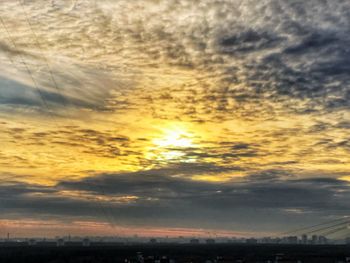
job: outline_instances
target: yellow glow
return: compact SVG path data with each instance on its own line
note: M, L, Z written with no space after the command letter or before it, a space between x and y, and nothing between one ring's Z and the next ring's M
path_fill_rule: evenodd
M220 174L214 173L214 174L196 175L192 176L191 179L195 181L199 181L210 182L214 183L217 182L227 182L232 180L233 179L241 178L245 176L245 175L240 173L224 174Z
M341 180L350 182L350 176L344 176L342 177L338 178Z
M166 125L165 128L157 128L161 132L151 141L153 145L146 150L146 158L149 159L164 162L176 160L180 160L183 162L195 162L194 158L186 157L186 148L199 147L194 141L195 135L184 123L172 123Z
M169 128L163 130L163 136L159 138L154 138L153 142L156 146L166 148L183 148L194 147L194 144L192 139L193 135L187 131L184 127L178 126L177 127L173 127Z

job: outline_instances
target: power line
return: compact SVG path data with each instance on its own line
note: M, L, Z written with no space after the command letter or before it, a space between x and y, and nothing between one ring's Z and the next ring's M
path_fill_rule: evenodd
M344 231L346 232L340 235L337 235L337 238L350 238L350 232L349 228L346 228L347 231Z
M47 110L51 117L52 117L52 114L47 102L46 101L44 95L41 90L30 69L28 65L21 54L19 54L19 55L21 62L24 66L36 90L39 95L41 101L44 106ZM16 42L13 39L2 17L0 15L0 22L5 30L8 36L10 41L14 47L14 48L18 50Z
M105 202L102 202L98 204L100 204L100 208L102 209L105 216L110 225L113 229L116 227L117 223L116 217L114 215L112 211L112 208L104 203ZM97 182L96 186L98 189L102 194L102 195L106 196L106 192L104 190L102 186L100 186ZM82 47L81 46L84 57L86 52L83 46ZM96 108L93 109L96 110ZM120 231L123 232L125 231Z
M311 231L304 233L307 234L311 234L321 232L325 230L329 230L335 228L333 227L343 226L344 228L344 223L346 226L349 222L350 221L346 221L344 222L338 223L330 226L324 227Z
M282 233L279 235L285 235L297 233L308 230L311 230L317 227L318 227L331 224L334 223L345 220L348 220L349 216L347 216L345 217L332 220L317 224L314 225L301 228L292 230L287 232Z
M67 106L65 102L65 98L60 89L56 81L53 73L49 64L48 60L43 52L42 48L40 44L37 36L34 30L27 13L21 0L18 0L19 4L20 4L24 14L25 14L25 18L34 37L36 44L38 47L45 62L47 67L53 84L54 84L55 88L59 94L60 94L63 99L62 103L64 108L68 107ZM100 207L101 209L102 207L102 212L110 223L110 224L114 229L114 225L111 220L115 221L115 220L110 210L105 208L104 203L97 198L97 202ZM72 8L73 10L76 6L79 0L75 0L73 4ZM105 194L104 189L100 189L100 190L104 196Z
M344 230L348 228L346 227L342 226L344 227L340 227L329 231L322 234L325 236L333 235L334 234L339 233L339 232Z
M56 79L55 79L54 75L47 58L44 53L42 47L34 30L27 13L21 0L18 0L19 4L20 4L22 9L25 16L26 21L28 25L33 36L34 40L36 43L47 67L51 80L56 90L60 95L62 99L62 103L65 107L67 106L66 101L67 100L63 94L61 89L57 83Z
M31 23L23 5L23 3L19 0L19 3L21 6L25 15L25 18L36 43L48 69L49 74L52 82L54 86L57 91L61 96L63 100L62 101L63 107L65 108L67 107L66 100L59 87L55 78L52 70L39 42L37 35L35 33ZM46 101L44 95L41 90L28 65L24 59L21 55L19 55L20 59L31 79L34 85L34 86L38 93L43 104L51 115L52 114L47 102ZM109 213L106 212L106 207L102 204L102 200L97 199L97 203L102 209L102 211L107 220L114 229L116 223L111 221L115 221L115 217L111 214L111 208L107 209ZM14 47L14 48L18 50L17 45L10 33L2 17L0 17L0 21L7 34L10 41ZM105 195L104 189L100 189L103 195ZM11 58L10 57L11 62L15 65Z

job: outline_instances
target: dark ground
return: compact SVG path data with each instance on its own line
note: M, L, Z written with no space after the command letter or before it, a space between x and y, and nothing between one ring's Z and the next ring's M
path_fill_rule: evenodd
M94 245L89 247L73 246L58 247L37 245L31 246L18 246L0 245L0 262L9 263L98 263L137 262L137 253L141 252L145 262L207 262L232 262L270 262L299 262L321 263L326 262L347 262L345 257L350 257L350 246L340 245L311 245L307 246L299 245L268 245L224 244L213 244L209 245L201 244L197 245L183 244L153 244L131 245L116 245L110 246L100 246ZM280 260L276 261L277 256Z

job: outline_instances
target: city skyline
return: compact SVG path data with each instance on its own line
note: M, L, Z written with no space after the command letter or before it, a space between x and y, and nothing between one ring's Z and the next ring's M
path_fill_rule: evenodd
M350 50L350 26L349 3L339 0L282 1L272 0L141 0L84 0L18 1L2 0L0 8L0 234L13 233L18 236L55 236L63 234L112 235L137 234L149 236L225 234L244 237L272 236L293 229L348 217L350 209Z

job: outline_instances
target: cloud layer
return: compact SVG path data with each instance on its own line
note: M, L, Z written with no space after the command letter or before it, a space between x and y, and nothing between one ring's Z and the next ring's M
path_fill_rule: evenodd
M13 35L3 32L5 39L1 46L2 53L9 56L20 66L21 57L30 60L29 65L43 68L38 78L43 89L53 88L49 67L67 96L78 97L74 104L87 107L95 103L102 107L111 102L105 98L113 95L113 90L121 91L131 85L122 83L134 76L144 82L142 92L152 88L145 80L158 72L169 71L174 77L179 74L190 74L193 79L192 83L184 83L189 88L172 87L170 100L188 112L193 105L175 100L179 96L198 102L192 111L203 112L203 104L211 102L206 112L219 115L236 114L252 114L248 107L258 107L262 112L269 110L269 114L281 111L304 113L312 111L336 111L348 109L349 84L348 73L348 27L350 20L346 11L349 6L343 1L330 2L317 0L306 3L299 1L284 3L277 1L230 1L226 0L197 2L179 1L147 1L137 2L104 0L97 3L93 1L78 2L73 9L67 1L55 1L51 4L34 1L18 7L18 3L7 3L12 12L5 13L4 21L10 28L13 17L19 16L19 29ZM153 92L152 99L159 99L158 92ZM186 94L190 88L198 92ZM46 93L47 100L51 100L52 96ZM86 99L87 105L78 101ZM161 63L165 69L158 69Z
M308 223L345 215L348 208L350 103L350 31L350 3L339 0L282 1L274 0L163 0L40 1L34 0L21 2L4 0L0 8L0 134L3 145L0 150L0 192L7 201L2 204L4 211L3 219L25 217L87 218L91 220L106 220L97 212L99 200L109 209L113 219L121 224L152 225L159 227L194 227L215 228L256 231L280 231L294 224Z
M53 187L14 183L2 185L1 189L3 218L19 215L39 219L46 218L50 219L65 218L65 220L84 220L106 221L113 225L128 227L132 226L173 227L188 226L186 227L216 229L236 231L244 230L256 234L274 231L284 232L290 228L290 221L297 225L313 224L316 215L320 221L347 215L350 195L347 183L336 179L319 178L299 180L281 180L271 171L259 176L254 175L242 181L232 181L224 184L193 181L184 178L176 177L178 170L159 169L141 172L118 174L107 174L91 177L77 181L63 181Z

